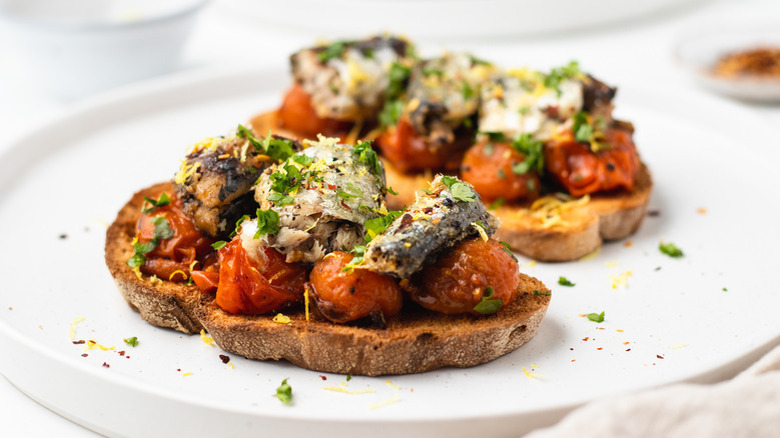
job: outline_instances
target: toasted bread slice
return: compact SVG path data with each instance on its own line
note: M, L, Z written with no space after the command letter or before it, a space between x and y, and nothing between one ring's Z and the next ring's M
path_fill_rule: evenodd
M622 191L591 195L589 202L559 211L555 221L543 220L529 208L529 204L500 206L490 211L503 223L494 238L509 243L513 250L539 261L554 262L574 260L591 253L600 247L603 241L622 239L635 232L644 218L653 184L649 171L643 163L639 171L634 189L630 192ZM429 174L405 174L398 171L388 160L383 160L388 185L400 194L388 197L389 207L400 208L413 202L414 191L428 187Z
M136 223L141 213L145 196L156 200L162 192L173 194L173 185L169 182L157 184L136 193L131 199L119 212L116 219L107 230L105 249L105 262L121 294L130 307L139 312L144 320L156 326L171 328L189 334L200 332L203 327L196 318L194 312L199 303L199 290L195 285L158 280L134 271L125 263L135 254L132 243L136 230Z
M223 350L252 359L275 360L284 359L303 368L324 372L369 376L418 373L445 367L470 367L490 361L514 350L530 340L536 333L544 317L550 301L550 292L538 279L522 275L515 300L495 314L477 317L470 315L446 315L425 310L411 302L407 302L399 315L388 321L384 329L331 323L312 311L308 322L302 308L283 313L291 319L289 323L274 322L273 316L258 316L236 315L225 312L213 303L213 299L205 298L202 306L197 309L197 316L215 341Z
M125 301L149 323L191 334L205 328L223 350L253 359L285 359L301 367L318 371L360 375L406 374L427 371L446 366L469 367L489 361L516 349L533 337L540 325L550 301L550 291L537 279L522 275L515 300L496 314L480 317L468 315L450 316L425 310L411 302L382 329L331 323L314 312L307 322L304 309L295 309L286 314L292 321L288 324L273 322L273 316L256 316L229 314L214 304L214 295L202 295L196 286L160 280L136 273L125 263L133 254L132 242L145 197L156 199L163 192L172 193L171 183L160 183L138 192L120 211L107 232L105 251L106 263Z

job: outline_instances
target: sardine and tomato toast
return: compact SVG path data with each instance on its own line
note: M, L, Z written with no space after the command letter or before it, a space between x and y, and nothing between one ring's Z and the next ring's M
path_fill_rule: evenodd
M576 61L544 72L523 68L505 69L467 53L448 53L428 58L419 57L412 42L393 36L381 36L357 41L340 41L301 50L291 56L292 83L279 108L255 116L250 123L258 135L271 131L302 140L323 133L353 142L372 139L385 166L387 182L399 195L388 195L388 204L395 209L411 204L415 190L424 189L438 172L457 177L471 184L502 223L497 236L518 252L541 261L571 261L597 250L604 240L622 239L635 232L643 221L653 184L648 170L641 160L633 140L633 124L612 118L616 89L582 71Z
M207 330L221 349L255 359L285 359L302 367L318 371L368 375L417 373L446 366L467 367L490 361L521 346L537 333L552 294L540 281L522 274L508 245L493 238L501 222L488 211L471 184L450 175L437 175L404 210L389 210L386 201L389 192L384 167L370 143L346 144L322 136L316 141L299 141L275 135L261 138L242 125L229 135L205 140L191 147L172 180L139 191L122 209L107 232L105 261L124 299L150 323L188 333Z

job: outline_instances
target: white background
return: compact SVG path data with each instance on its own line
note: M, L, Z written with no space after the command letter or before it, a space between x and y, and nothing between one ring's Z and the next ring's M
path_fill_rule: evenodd
M673 47L678 40L700 29L716 27L778 25L780 21L780 3L775 0L747 0L741 1L680 2L679 7L649 16L591 29L543 35L470 39L421 39L408 35L423 46L423 51L433 53L444 47L454 50L468 50L481 57L508 66L526 65L542 69L577 59L583 68L610 84L630 86L653 85L669 90L684 89L703 94L709 93L697 87L692 78L673 59ZM335 39L344 34L337 32L312 34L300 29L270 24L262 20L257 11L242 13L228 0L216 0L206 7L188 44L179 70L216 69L264 65L274 68L285 68L289 54L301 47L308 46L319 37ZM60 114L78 102L66 102L51 96L35 82L26 70L5 28L0 28L0 150L43 121ZM55 433L62 437L88 437L96 435L45 409L14 388L8 381L0 377L0 436L47 436ZM780 106L738 103L776 129L780 124ZM780 158L780 140L771 137L763 144L751 146ZM354 19L370 19L370 10L364 7L363 16ZM344 26L348 27L346 16Z

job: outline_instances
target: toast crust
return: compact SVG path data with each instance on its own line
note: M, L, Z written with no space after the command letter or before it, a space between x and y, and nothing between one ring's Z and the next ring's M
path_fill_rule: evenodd
M173 282L157 280L142 274L140 278L125 262L135 254L132 243L136 230L136 222L140 216L145 196L156 200L162 192L173 194L173 184L165 181L135 193L129 202L119 211L115 221L111 224L106 233L105 256L106 264L121 294L130 307L139 312L142 318L151 324L157 326L171 328L187 334L197 333L204 328L196 318L194 312L199 302L199 292L196 286Z
M305 310L298 308L285 313L292 321L288 324L273 322L273 315L252 316L226 313L215 304L213 294L201 294L197 286L165 281L151 281L148 275L137 276L125 263L134 253L132 242L145 197L156 199L164 191L172 194L172 183L166 182L141 190L121 209L106 235L105 257L108 268L126 302L148 322L157 326L171 328L191 335L205 328L223 350L252 359L279 360L284 359L303 368L319 371L359 375L411 374L448 366L469 367L490 361L518 348L532 338L540 326L550 302L550 291L539 280L522 274L515 300L496 314L480 317L468 315L446 315L428 311L409 301L399 315L390 320L384 329L332 323L324 319L313 309L310 320L306 321Z
M286 324L274 322L271 315L258 316L236 315L225 312L213 303L213 298L204 297L202 305L197 310L197 315L214 340L223 350L252 359L269 360L286 360L302 368L323 372L370 376L419 373L445 367L470 367L491 361L520 347L532 338L540 326L550 302L550 292L539 280L522 274L515 300L496 314L480 317L469 315L446 315L427 311L408 301L399 315L388 321L385 328L368 328L354 325L329 323L313 311L308 322L303 309L297 309L283 313L292 321Z

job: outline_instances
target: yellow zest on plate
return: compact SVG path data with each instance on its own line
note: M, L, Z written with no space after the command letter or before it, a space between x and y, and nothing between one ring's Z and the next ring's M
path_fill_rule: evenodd
M85 320L84 316L79 316L75 318L74 319L69 326L69 337L72 342L75 338L76 326Z
M394 395L390 398L381 402L376 403L369 406L369 410L375 410L394 403L398 402L400 399L400 387L391 383L388 379L385 384L394 391Z
M610 275L609 278L612 282L611 288L616 289L620 286L628 286L628 277L632 276L632 271L628 270L618 275Z
M348 394L360 394L375 393L375 390L368 388L364 388L355 390L347 389L347 382L340 382L339 386L335 386L323 387L323 390L336 392Z
M85 351L97 349L104 351L110 351L115 349L115 346L107 347L98 343L94 340L89 340L85 343L84 350Z
M524 366L522 368L523 373L529 378L533 378L531 379L542 377L542 374L536 373L534 373L530 371ZM532 364L531 363L531 368L533 369L538 368L538 365Z
M206 333L204 329L200 329L200 339L206 344L212 346L214 346L214 342L212 338L207 334Z

